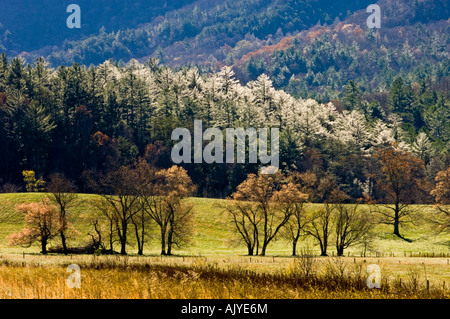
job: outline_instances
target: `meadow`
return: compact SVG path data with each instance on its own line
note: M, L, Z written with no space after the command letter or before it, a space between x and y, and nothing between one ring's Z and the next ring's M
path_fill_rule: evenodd
M330 257L319 257L320 250L311 238L303 238L298 248L299 257L292 257L290 244L281 238L268 247L267 256L247 256L245 247L237 244L232 226L220 205L224 201L214 199L192 198L187 200L195 204L196 218L196 230L195 239L190 246L174 249L175 256L160 256L157 235L147 243L143 256L137 256L134 244L130 242L127 256L64 255L50 254L46 256L39 255L39 245L26 248L8 245L7 236L23 227L23 216L15 212L14 207L19 203L39 201L45 195L37 193L0 194L0 298L169 298L287 298L291 299L304 298L450 298L450 235L435 233L430 225L420 221L401 230L410 243L391 234L391 228L385 225L377 225L372 249L363 254L363 248L358 246L352 247L345 251L345 257L333 257L335 250L332 241L328 250ZM82 216L95 209L91 201L96 195L80 195L76 204L71 210L69 218L80 234L68 242L71 247L81 246L89 240L87 234L90 230ZM66 268L70 264L78 264L81 268L82 285L80 289L69 289L65 281L69 275ZM368 289L366 282L368 276L367 266L371 264L378 264L381 270L381 289ZM416 207L425 214L432 213L432 208L428 206ZM310 209L321 204L308 204Z

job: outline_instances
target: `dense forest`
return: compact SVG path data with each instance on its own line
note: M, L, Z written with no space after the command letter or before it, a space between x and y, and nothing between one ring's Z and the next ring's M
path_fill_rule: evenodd
M438 83L435 88L446 94L449 90L447 82L439 80L449 76L449 65L450 25L447 19L450 15L446 6L438 1L417 2L387 1L378 1L383 13L381 29L370 29L365 26L367 14L364 10L358 11L341 22L337 19L332 25L319 25L291 36L286 36L274 45L267 45L248 53L234 61L233 56L228 57L233 61L233 68L238 78L244 82L255 79L262 73L269 75L276 88L283 88L295 96L308 97L325 102L342 97L343 87L350 81L356 82L367 95L387 90L398 75L402 76L405 81L409 83L431 80Z
M133 164L139 157L159 168L167 168L173 165L170 155L174 142L170 139L173 128L184 127L192 130L195 119L203 121L203 128L216 127L223 129L230 127L276 127L280 129L280 168L285 173L297 172L303 174L302 184L315 189L311 201L320 202L327 201L333 190L340 190L351 202L363 197L383 196L378 191L375 179L380 170L378 158L380 150L395 147L421 162L416 173L424 183L433 184L437 173L446 169L450 163L450 102L447 96L434 89L435 83L426 80L409 84L401 77L396 77L384 95L385 104L375 98L369 105L355 82L345 84L341 99L331 103L320 103L311 99L295 98L284 91L275 89L268 76L262 75L244 85L236 79L231 67L224 67L217 73L200 75L197 68L172 69L151 58L144 65L135 60L123 65L109 60L97 66L86 67L78 64L50 68L44 58L39 58L32 64L27 64L20 57L9 61L4 53L0 58L0 180L3 191L25 191L22 172L32 170L45 181L51 173L59 172L75 182L81 192L93 192L88 182L121 166ZM208 197L228 197L249 174L258 172L258 164L203 164L183 164L197 188L197 195ZM427 202L430 193L414 200Z
M25 190L23 171L33 171L45 181L52 173L59 172L75 182L81 192L95 192L88 182L123 165L132 165L139 157L159 168L171 167L172 131L179 127L193 128L194 120L203 120L203 128L276 127L280 129L280 164L283 172L304 174L302 183L315 188L313 201L326 202L330 188L340 189L351 202L363 197L376 198L382 196L373 177L380 168L377 160L380 150L390 147L402 149L422 162L421 178L429 184L435 183L436 174L449 166L450 134L450 49L449 8L446 0L413 1L399 0L381 0L377 2L382 9L382 28L368 29L366 7L374 1L289 0L217 1L197 0L124 2L103 0L97 2L79 1L83 14L81 30L65 29L67 1L53 7L51 1L11 3L0 14L0 56L0 184L1 191ZM259 164L185 164L184 168L197 186L197 196L226 197L251 173L258 172ZM18 12L29 12L23 24L16 24ZM419 199L427 202L429 196Z
M254 45L241 53L258 47L263 43L271 43L288 33L294 33L312 27L320 21L330 24L336 18L343 19L354 10L364 9L373 1L367 0L336 1L328 0L260 0L218 1L205 0L191 1L164 1L168 6L152 1L133 1L133 5L126 1L96 1L95 6L89 1L79 1L83 16L81 30L72 30L65 28L65 7L69 2L65 1L58 6L52 6L51 1L44 1L44 5L31 1L26 1L28 11L33 12L23 26L16 24L18 12L24 12L24 8L18 10L12 6L0 16L4 28L0 28L0 47L10 55L22 54L29 62L42 55L54 66L62 65L70 65L75 62L86 65L101 63L110 58L127 62L132 58L145 60L150 56L157 57L161 60L172 65L182 65L199 63L209 65L215 61L225 61L227 47L234 48L239 41L252 39ZM49 19L43 18L44 13Z
M38 1L28 0L14 1L0 0L0 49L12 56L34 52L39 55L46 55L56 48L63 45L67 41L76 41L98 33L101 29L109 32L136 27L168 12L178 9L195 1L196 0L135 0L131 1L113 0L77 0L76 2L68 0L57 1L51 0L44 0ZM70 13L66 12L68 5L74 3L81 7L81 29L70 29L66 27L66 19ZM93 61L83 61L88 64Z

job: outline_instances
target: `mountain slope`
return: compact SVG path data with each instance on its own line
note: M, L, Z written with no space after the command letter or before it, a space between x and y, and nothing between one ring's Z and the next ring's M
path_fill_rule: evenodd
M149 14L148 17L133 20L135 24L144 20L148 23L135 27L132 22L129 26L111 22L109 25L119 26L119 29L104 29L94 35L75 41L68 41L55 47L40 49L25 55L29 61L40 55L48 56L49 61L54 65L69 64L76 62L85 64L100 63L109 58L126 61L132 58L144 59L150 56L158 56L170 65L184 65L188 63L201 63L221 61L225 58L228 47L234 47L240 41L245 40L254 45L270 43L288 33L294 33L309 28L320 22L330 23L337 17L342 19L355 10L364 8L374 0L365 0L336 1L328 0L256 0L222 1L198 0L191 4L185 0L181 9L167 11L164 17ZM103 7L97 6L92 12L104 12ZM82 21L90 21L88 16ZM60 30L65 34L69 30ZM98 20L103 21L102 14ZM90 32L84 31L84 36Z
M448 4L441 0L414 2L399 0L382 0L378 2L382 11L382 25L380 29L369 29L366 24L366 20L369 15L365 10L359 10L342 21L336 21L330 25L317 26L297 33L293 36L285 37L275 44L261 47L244 55L233 64L234 70L241 81L255 80L260 74L264 73L270 76L276 87L286 89L293 94L328 101L332 98L337 98L348 81L357 81L364 91L379 91L387 88L397 76L401 76L409 83L425 81L437 81L450 76L450 25Z
M103 26L109 32L138 27L139 24L146 23L157 17L171 11L178 9L195 1L195 0L97 0L79 0L75 2L70 0L42 0L38 1L30 0L11 1L7 0L0 0L0 49L13 56L25 51L26 52L37 50L47 54L53 50L54 46L61 47L66 40L79 40L98 33ZM81 29L70 29L66 27L66 20L70 14L66 12L68 4L77 3L81 9Z
M323 101L338 98L348 81L356 81L363 91L384 90L399 74L409 83L444 79L449 76L450 31L449 26L450 9L447 0L378 0L382 15L382 28L370 30L366 25L367 13L366 8L373 0L356 1L306 0L254 0L250 1L188 0L167 1L161 4L157 1L113 1L101 0L94 2L86 0L79 1L83 14L81 31L62 28L56 33L55 27L65 23L66 13L60 14L69 1L64 2L59 6L51 7L52 0L45 0L38 7L34 2L24 1L27 5L21 8L15 3L4 4L0 19L4 25L0 29L0 50L8 52L12 56L19 54L31 63L39 56L45 56L52 66L70 65L76 62L87 65L103 63L107 59L126 62L133 58L144 62L150 57L155 57L165 64L177 67L196 64L204 71L218 71L222 65L232 65L238 79L245 83L264 73L269 75L276 88L282 88L297 96L310 97ZM25 18L24 24L13 23L24 12L35 12ZM49 11L45 19L41 18L45 10ZM7 27L14 32L8 33ZM58 20L52 20L58 14Z

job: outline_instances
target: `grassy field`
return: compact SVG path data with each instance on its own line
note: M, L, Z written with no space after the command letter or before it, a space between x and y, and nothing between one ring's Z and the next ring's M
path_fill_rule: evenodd
M191 198L187 200L194 203L196 215L196 235L192 246L175 249L174 253L178 255L201 256L226 255L245 255L247 252L244 246L236 244L236 236L227 215L220 206L225 200L197 198ZM440 256L450 254L450 234L444 234L436 235L431 226L424 223L402 227L402 234L413 241L408 242L399 238L392 234L392 227L385 225L378 225L375 230L377 235L374 241L374 251L367 253L373 256L378 252L384 256L408 257L412 254L419 255ZM19 194L0 194L0 252L7 253L39 253L40 249L38 245L27 248L9 246L7 242L7 236L23 227L23 215L15 212L15 208L17 204L40 201L46 194L36 193L21 193ZM81 216L96 210L92 200L98 196L80 194L78 201L70 211L69 216L70 221L74 224L80 235L68 241L70 246L81 246L89 240L88 234L90 227ZM273 256L290 256L291 248L288 242L281 239L270 244L266 255ZM144 254L149 255L160 254L157 232L154 232L155 236L146 245ZM307 237L299 244L298 252L307 247L317 253L321 252L316 243ZM345 253L354 256L361 256L362 247L350 247ZM416 206L424 214L432 212L432 208L428 206ZM131 244L127 251L132 255L137 249ZM318 207L322 204L308 204L308 209L313 209ZM332 241L329 250L330 255L335 251ZM56 244L60 243L55 239Z
M15 206L20 203L39 201L45 194L27 193L22 194L0 194L0 298L231 298L448 298L450 293L450 235L436 235L430 226L424 223L403 228L402 233L412 241L408 242L391 235L392 229L386 226L376 226L375 249L362 258L362 247L354 247L345 252L346 258L321 257L307 258L292 258L290 244L281 239L269 245L266 257L248 257L244 246L235 244L233 228L220 207L222 200L194 198L188 200L195 204L197 230L194 243L190 246L175 250L175 256L160 257L157 237L150 241L145 248L143 257L135 255L136 249L131 242L128 248L129 256L92 256L80 255L66 256L56 255L40 256L38 245L27 248L8 246L7 235L22 229L24 217L14 211ZM70 246L80 246L87 242L89 226L81 216L94 210L93 201L96 195L80 195L78 202L70 212L70 219L81 234L68 242ZM66 266L72 263L79 264L82 269L82 289L68 289L65 283L67 277ZM365 282L367 276L366 267L370 264L380 265L382 276L382 289L368 289ZM318 255L320 251L313 240L305 238L297 250L310 249ZM427 206L417 206L425 215L433 210ZM305 267L309 267L314 276L305 276ZM308 209L315 209L319 204L310 204ZM333 254L334 248L331 241L329 254Z
M106 298L135 299L139 298L168 299L198 298L205 299L249 299L256 298L260 299L363 298L409 298L450 298L450 290L444 283L449 283L450 277L449 267L445 258L406 258L402 257L364 258L349 258L325 257L308 260L304 258L291 258L249 257L164 257L148 256L144 257L130 256L46 256L30 255L22 256L14 254L2 256L0 263L0 298ZM381 289L369 289L366 284L367 275L366 266L374 262L381 267ZM69 275L66 270L67 265L75 263L81 267L81 289L70 289L65 285Z

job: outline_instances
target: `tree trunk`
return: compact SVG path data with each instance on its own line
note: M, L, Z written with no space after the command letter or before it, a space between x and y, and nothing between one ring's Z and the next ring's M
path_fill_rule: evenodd
M120 254L122 255L126 255L126 242L125 240L121 240L121 249Z
M165 228L164 230L162 225L161 230L161 255L166 255L165 244L166 244L165 237Z
M394 234L399 237L401 237L400 233L399 232L399 224L397 220L395 221L394 222Z
M124 222L122 225L122 235L120 239L121 243L121 249L120 254L122 255L126 255L126 251L127 233L126 225Z
M253 256L253 248L251 244L249 244L247 245L248 249L248 254L249 256Z
M293 240L292 245L292 256L297 256L296 251L297 246L298 238L297 238Z
M141 232L141 246L138 252L139 255L143 255L143 250L145 239L145 232L144 223L143 221Z
M337 254L338 258L339 256L343 256L344 254L344 248L340 246L335 247L337 248Z
M327 245L324 241L323 245L321 242L320 246L321 252L321 256L328 256L327 253Z
M113 229L114 227L113 222L114 221L110 220L110 227L109 240L109 244L111 253L113 253L113 233L114 235Z
M138 255L142 255L143 253L143 242L144 240L143 235L140 239L138 225L134 224L135 228L135 233L138 249Z
M399 223L400 225L399 216L399 204L397 203L395 204L394 221L394 234L399 237L401 237L399 230Z
M396 194L395 206L394 217L394 234L399 237L401 238L401 236L399 230L400 222L399 218L400 208L400 201L398 200L399 196L400 195Z
M47 243L47 239L41 239L41 253L45 255L46 253L47 255L47 248L46 250Z
M261 251L260 257L261 256L265 256L266 252L266 248L267 244L263 244Z
M61 223L60 233L62 244L64 254L67 255L68 253L68 251L66 241L66 237L64 233L67 227L67 221L66 217L65 206L61 204L60 205L60 225Z
M172 255L171 251L172 249L173 233L172 229L169 229L167 239L167 255Z
M64 233L64 231L60 231L60 233L62 244L64 254L67 255L68 253L68 251L66 241L66 237Z

